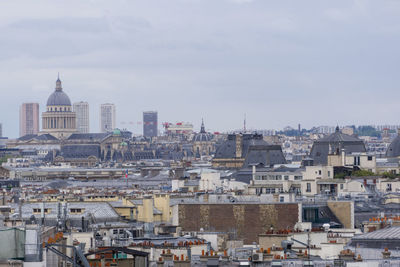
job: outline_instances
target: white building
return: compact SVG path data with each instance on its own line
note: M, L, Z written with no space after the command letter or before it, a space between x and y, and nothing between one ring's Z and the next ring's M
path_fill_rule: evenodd
M100 131L104 133L109 132L116 128L116 108L114 104L107 103L105 104L101 104L100 109Z
M81 101L73 104L73 110L76 114L77 131L81 133L89 133L89 104L86 102Z

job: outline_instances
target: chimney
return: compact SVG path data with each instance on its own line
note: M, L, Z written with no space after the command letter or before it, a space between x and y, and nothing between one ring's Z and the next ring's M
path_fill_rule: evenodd
M342 149L341 153L342 165L343 166L347 165L346 164L346 156L345 149Z
M236 137L236 158L242 158L242 142L243 138L242 134L237 134Z

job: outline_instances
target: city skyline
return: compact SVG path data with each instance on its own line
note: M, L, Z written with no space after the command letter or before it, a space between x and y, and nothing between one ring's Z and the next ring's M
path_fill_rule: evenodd
M306 128L316 125L329 125L398 124L396 100L400 95L395 85L400 82L397 74L399 19L400 4L396 2L340 1L331 2L311 1L308 6L301 3L228 0L224 1L170 1L163 3L152 1L141 2L137 1L108 3L104 2L82 1L66 6L63 2L46 3L46 9L38 9L36 4L23 0L26 11L21 14L20 3L4 3L1 11L3 48L0 57L4 67L0 74L2 85L2 100L8 104L0 107L3 136L18 137L18 107L25 102L38 102L42 113L46 98L53 89L54 78L59 71L66 91L73 102L88 101L90 106L92 129L99 129L98 106L102 103L113 102L118 108L117 128L129 128L129 122L139 122L144 110L158 110L159 122L191 121L196 129L200 127L200 118L205 118L208 128L220 132L243 127L243 114L247 114L247 128L278 129L300 123ZM134 133L141 133L141 125L135 125ZM65 10L65 17L58 16L58 10ZM58 45L47 46L56 40Z

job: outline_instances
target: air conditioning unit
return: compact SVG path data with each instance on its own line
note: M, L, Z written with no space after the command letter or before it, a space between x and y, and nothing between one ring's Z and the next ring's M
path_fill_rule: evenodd
M254 253L252 256L252 261L255 262L262 262L263 260L263 253Z

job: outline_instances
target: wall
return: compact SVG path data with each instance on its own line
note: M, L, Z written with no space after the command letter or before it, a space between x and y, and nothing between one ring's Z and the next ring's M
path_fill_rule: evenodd
M170 198L168 194L157 194L155 195L154 196L154 207L162 212L161 219L159 219L163 222L169 222L170 220Z
M345 228L353 229L354 227L354 202L350 201L328 201L327 204L330 209L337 218L338 218Z
M272 227L279 229L293 228L299 219L299 204L293 203L276 203L272 204L179 204L175 210L177 218L174 222L181 226L183 231L199 231L202 227L205 231L236 232L237 239L243 239L245 244L250 244L258 241L258 235L264 233Z
M288 239L288 235L272 234L261 234L260 233L258 242L259 246L265 250L274 246L280 247L283 240L287 240Z

